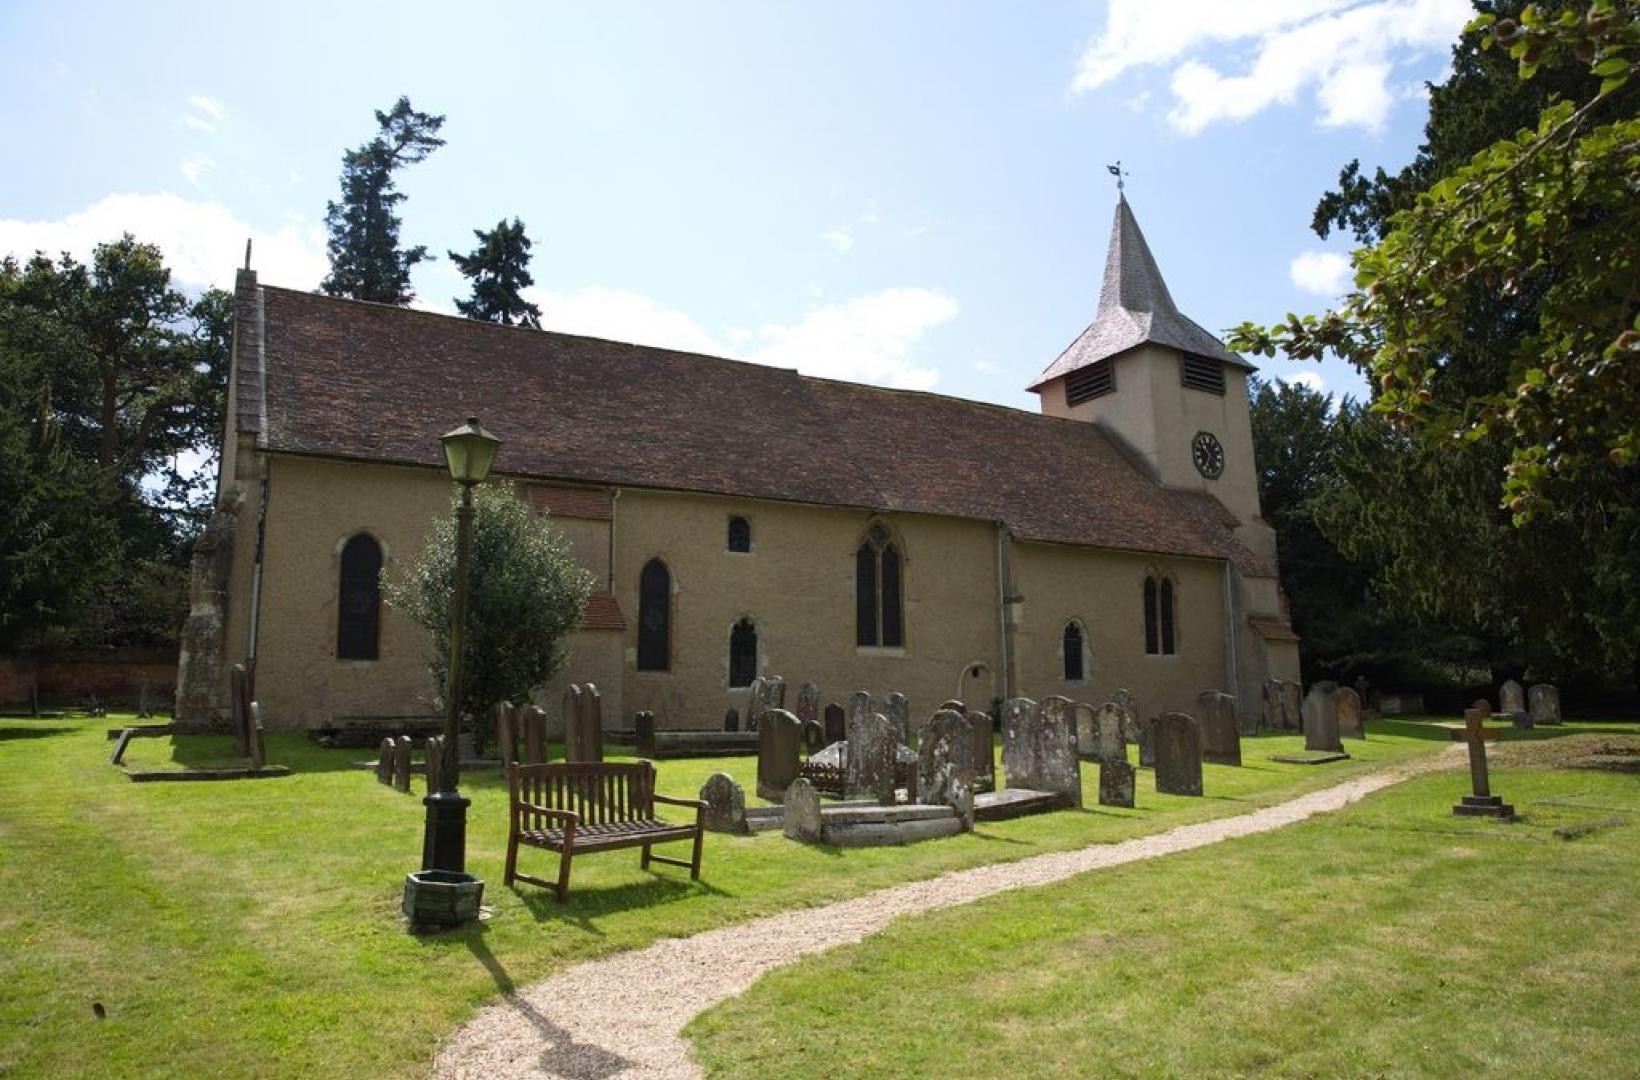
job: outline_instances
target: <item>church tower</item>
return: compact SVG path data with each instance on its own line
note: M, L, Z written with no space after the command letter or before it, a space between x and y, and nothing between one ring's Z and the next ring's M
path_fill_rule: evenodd
M1090 421L1107 430L1164 487L1212 494L1238 519L1237 539L1266 558L1274 555L1273 535L1261 518L1246 389L1247 377L1255 368L1178 310L1127 201L1118 195L1098 309L1093 321L1028 388L1040 395L1041 411L1046 415Z

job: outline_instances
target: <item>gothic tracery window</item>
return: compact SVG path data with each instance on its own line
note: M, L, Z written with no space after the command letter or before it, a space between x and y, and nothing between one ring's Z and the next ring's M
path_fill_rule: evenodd
M887 528L876 523L868 531L856 554L857 646L903 647L904 642L903 593L903 558Z
M1175 591L1173 581L1165 576L1152 574L1146 577L1143 591L1145 651L1148 655L1176 655L1175 612Z

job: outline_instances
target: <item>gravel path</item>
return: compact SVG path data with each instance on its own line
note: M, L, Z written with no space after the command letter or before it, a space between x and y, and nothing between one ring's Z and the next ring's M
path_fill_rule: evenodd
M576 1080L697 1078L702 1075L679 1032L689 1020L722 1000L745 991L762 974L814 953L858 941L897 917L963 904L1008 890L1048 884L1084 872L1198 848L1229 839L1270 831L1345 805L1416 774L1453 765L1450 752L1382 770L1251 813L1180 827L1155 835L973 868L884 889L858 898L761 918L683 938L661 939L648 947L577 965L483 1009L454 1033L435 1061L436 1075L483 1080L505 1077L556 1077Z

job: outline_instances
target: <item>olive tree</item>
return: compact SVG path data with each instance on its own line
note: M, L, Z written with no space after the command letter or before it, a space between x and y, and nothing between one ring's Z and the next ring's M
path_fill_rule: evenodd
M593 583L592 575L576 562L567 539L505 483L491 483L476 489L462 662L461 711L474 717L481 745L492 735L494 706L503 700L523 700L558 673L565 659L569 635L576 626ZM448 514L436 518L426 547L396 576L383 575L383 589L389 603L429 630L434 644L430 668L441 707L448 705L449 623L455 584L456 538L455 500Z

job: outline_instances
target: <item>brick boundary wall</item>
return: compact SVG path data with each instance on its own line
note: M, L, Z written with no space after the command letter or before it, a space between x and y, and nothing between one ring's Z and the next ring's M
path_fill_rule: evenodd
M0 655L0 706L12 710L29 705L32 690L37 684L40 706L81 706L94 698L104 706L137 707L143 682L147 680L149 707L155 711L169 712L173 706L177 673L177 654L174 649L152 648L125 648L101 652L65 652L36 655Z

